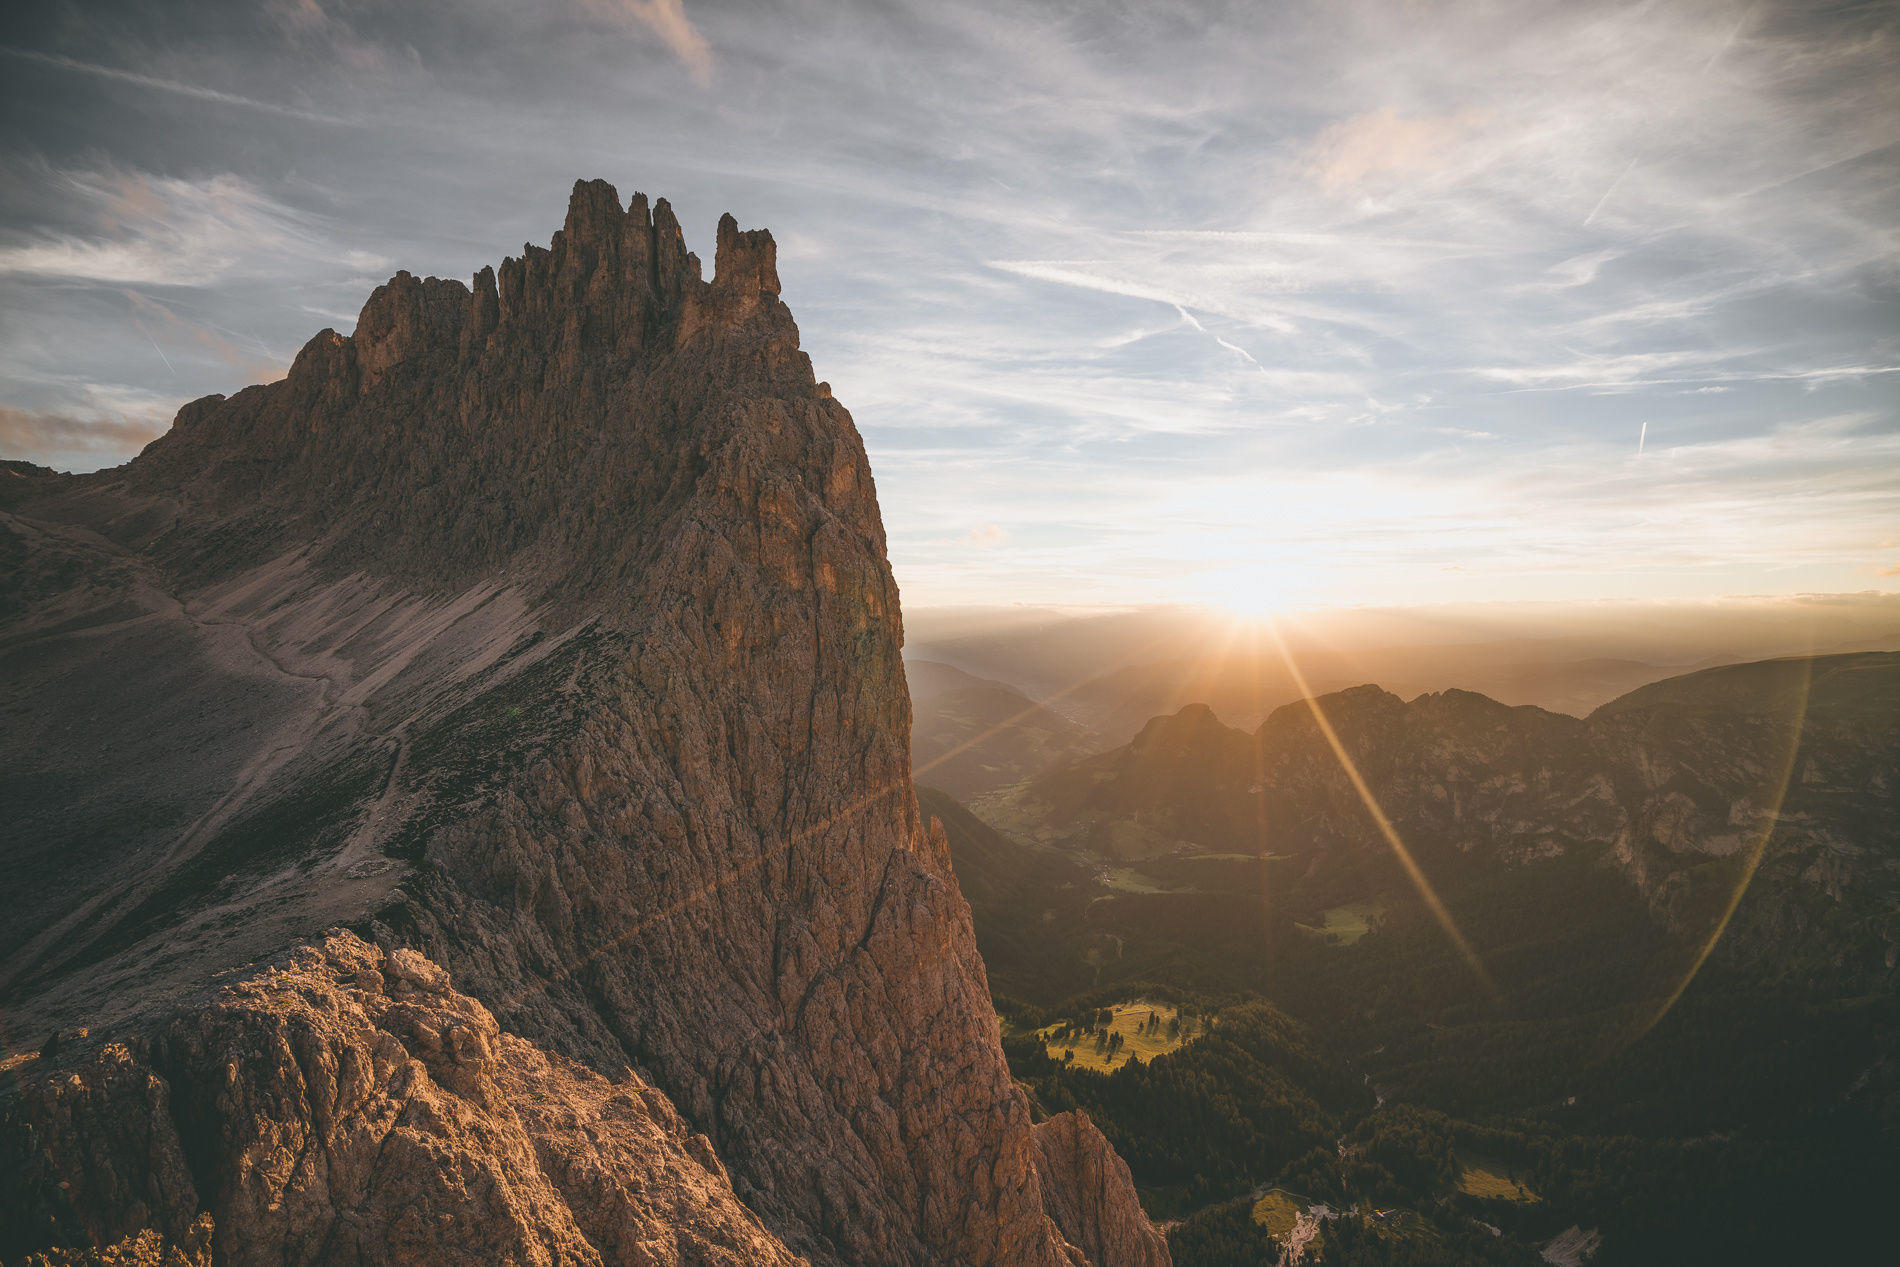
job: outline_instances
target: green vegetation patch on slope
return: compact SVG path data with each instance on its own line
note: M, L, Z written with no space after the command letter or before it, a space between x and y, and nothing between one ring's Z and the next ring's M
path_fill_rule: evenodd
M1299 924L1300 929L1323 936L1341 945L1353 945L1366 935L1383 913L1383 904L1375 901L1360 901L1332 907L1324 911L1321 926Z
M1078 1021L1057 1022L1038 1031L1050 1059L1071 1067L1110 1072L1132 1059L1150 1060L1180 1048L1205 1030L1206 1022L1191 1012L1184 1016L1178 1008L1165 1003L1139 1000L1109 1005Z
M1537 1202L1538 1196L1517 1177L1509 1164L1495 1157L1480 1153L1462 1151L1457 1155L1458 1171L1456 1185L1458 1191L1481 1200L1496 1200L1517 1203Z
M1107 887L1118 892L1137 894L1153 894L1169 891L1136 869L1129 867L1112 867L1105 872L1104 882Z
M1155 1213L1180 1212L1243 1193L1278 1174L1292 1160L1314 1149L1330 1149L1340 1130L1341 1113L1369 1106L1369 1096L1350 1071L1313 1048L1305 1028L1264 1001L1252 1000L1221 1008L1203 1034L1151 1061L1125 1061L1108 1074L1052 1059L1041 1034L1025 1034L1003 1042L1013 1072L1052 1111L1083 1108L1118 1149Z
M1273 1189L1254 1202L1251 1213L1252 1221L1279 1241L1283 1241L1294 1231L1305 1211L1308 1203L1281 1189Z

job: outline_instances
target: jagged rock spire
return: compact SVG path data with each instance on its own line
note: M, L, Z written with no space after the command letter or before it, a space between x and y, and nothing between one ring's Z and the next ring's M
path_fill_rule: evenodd
M47 479L30 513L86 528L31 536L58 557L34 575L84 581L37 609L60 672L21 690L37 736L67 733L45 717L107 718L67 749L81 770L112 745L122 799L47 797L36 923L18 936L6 1012L89 1025L102 999L118 1009L109 1045L61 1042L0 1125L0 1190L36 1194L0 1212L48 1245L154 1238L198 1262L346 1256L405 1261L779 1260L787 1247L814 1262L1042 1267L1165 1263L1166 1253L1101 1135L1077 1119L1038 1138L1001 1054L986 981L940 828L923 818L910 782L901 621L870 469L849 413L816 383L779 289L772 238L722 219L709 283L668 205L582 181L560 233L464 283L399 274L369 297L354 334L319 333L283 381L197 402L135 462L96 476ZM124 725L91 681L162 662L164 689ZM341 922L368 939L321 935Z

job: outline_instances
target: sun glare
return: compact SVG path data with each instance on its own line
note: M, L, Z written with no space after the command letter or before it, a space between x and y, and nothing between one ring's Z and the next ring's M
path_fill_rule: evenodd
M1256 619L1279 613L1295 600L1294 595L1300 579L1295 568L1269 562L1248 560L1220 567L1205 574L1200 578L1199 602L1217 607L1233 616Z

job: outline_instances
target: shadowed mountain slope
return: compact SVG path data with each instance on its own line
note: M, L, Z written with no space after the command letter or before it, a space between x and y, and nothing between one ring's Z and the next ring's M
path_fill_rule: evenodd
M912 763L918 777L963 798L975 797L1007 787L1103 746L1086 727L1002 683L979 678L947 665L909 659L905 666L913 706Z
M1353 855L1383 858L1390 852L1379 826L1319 722L1322 715L1376 804L1414 854L1516 863L1567 854L1599 861L1628 875L1667 924L1692 934L1715 925L1738 887L1750 893L1725 946L1786 955L1866 985L1890 981L1900 954L1900 839L1895 832L1900 763L1900 654L1869 652L1715 667L1642 687L1579 719L1455 690L1405 700L1371 685L1277 709L1252 735L1223 725L1204 705L1152 720L1131 744L1054 770L984 810L1000 826L1036 840L1124 859L1237 853L1309 859L1320 870Z

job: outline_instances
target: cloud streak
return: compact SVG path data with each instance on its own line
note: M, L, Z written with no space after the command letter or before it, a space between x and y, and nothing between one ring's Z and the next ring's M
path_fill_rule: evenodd
M658 37L683 65L700 88L709 87L712 78L713 62L710 46L685 13L684 0L585 0L589 7L599 11L623 14Z
M240 276L279 277L300 261L318 261L357 270L385 268L388 261L374 254L333 244L314 218L281 203L243 177L225 173L195 180L159 176L117 166L100 169L40 170L34 176L59 190L71 228L22 234L0 247L0 274L19 274L56 280L165 286L208 286Z
M0 404L0 453L48 464L76 455L116 454L141 448L166 430L169 422L152 417L75 416L62 413L47 413Z
M215 105L230 106L308 122L338 126L356 126L355 121L338 115L257 99L204 86L80 60L59 54L0 44L0 56L33 63L47 67L136 86Z

